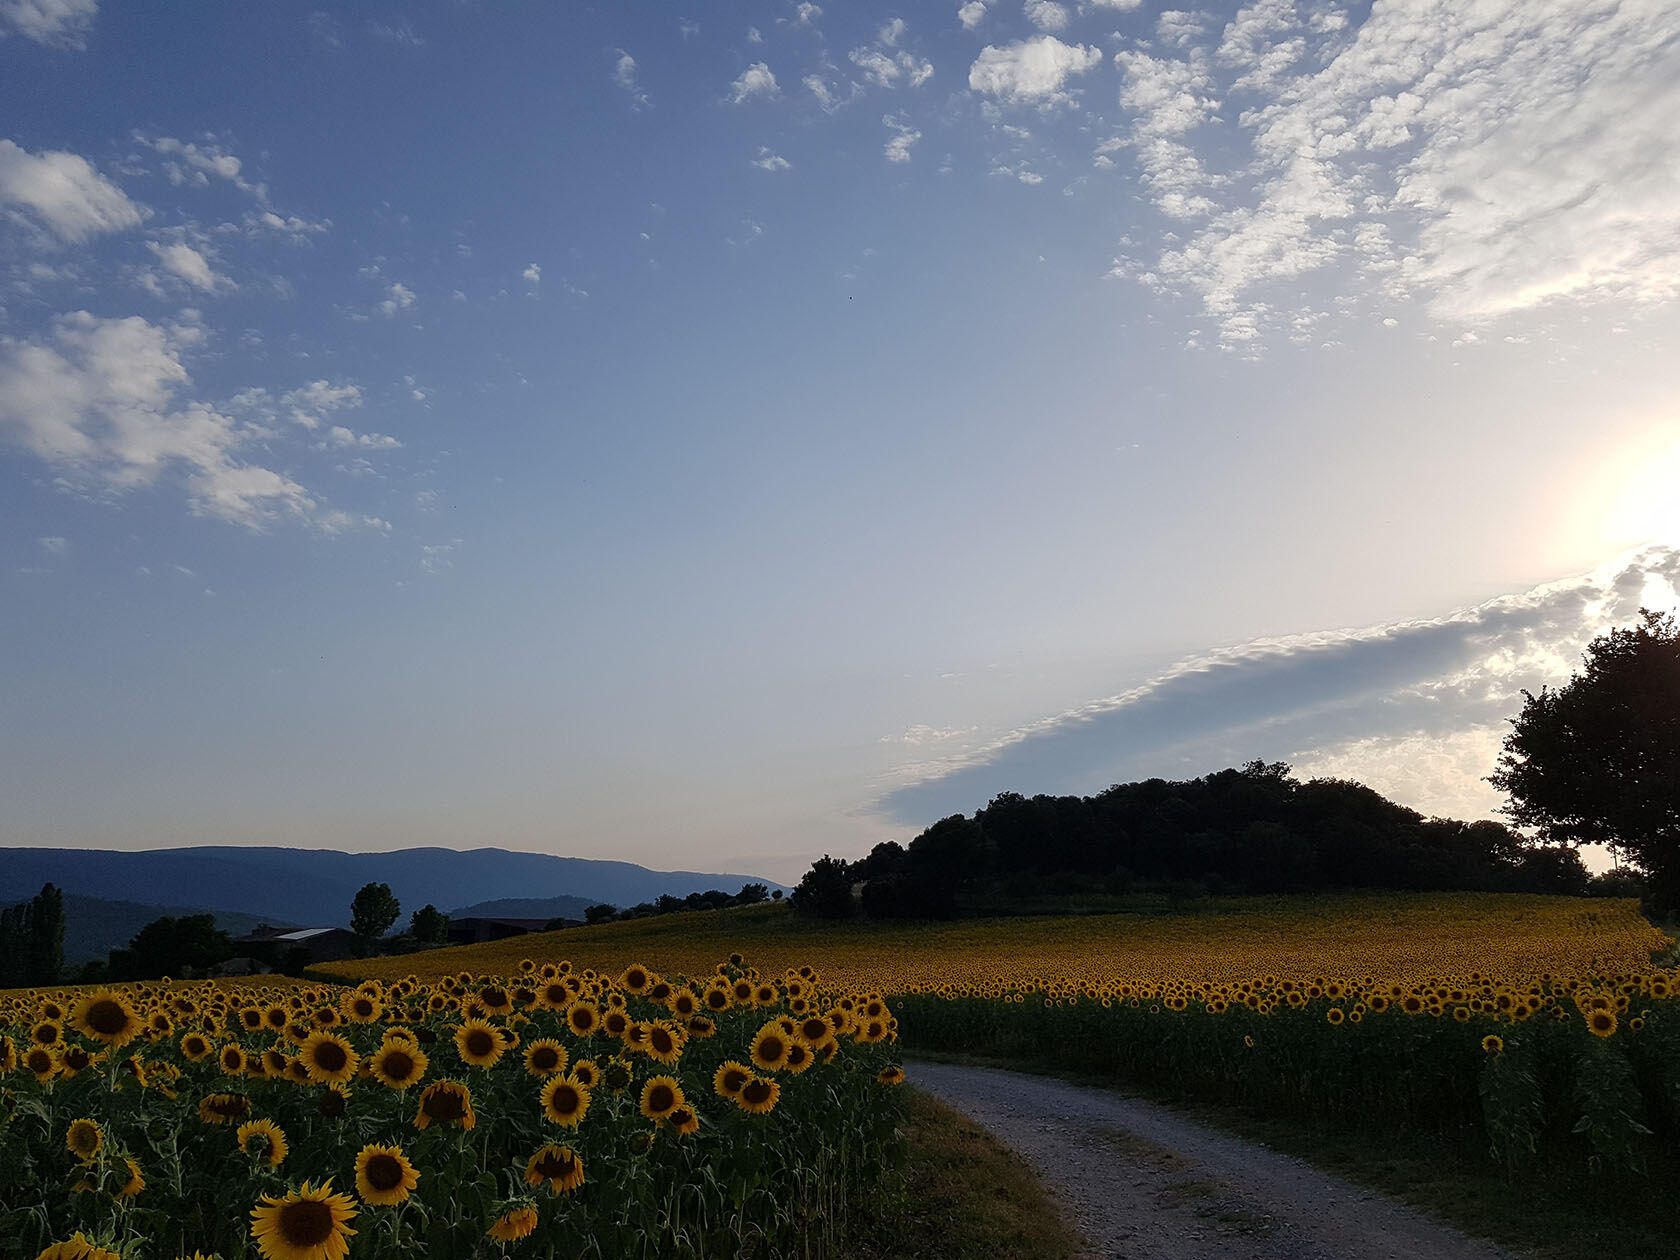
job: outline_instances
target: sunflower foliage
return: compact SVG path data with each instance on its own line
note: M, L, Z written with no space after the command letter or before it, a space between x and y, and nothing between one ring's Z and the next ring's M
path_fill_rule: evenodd
M693 981L634 966L615 976L526 960L518 974L367 981L354 988L143 984L85 994L32 992L0 998L0 1260L92 1255L141 1260L199 1255L268 1260L456 1259L510 1255L586 1257L821 1257L838 1253L902 1156L895 1019L878 992L827 989L811 967L766 977L736 959Z

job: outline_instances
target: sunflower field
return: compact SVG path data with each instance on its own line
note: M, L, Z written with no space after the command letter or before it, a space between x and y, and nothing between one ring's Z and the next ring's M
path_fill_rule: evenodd
M736 957L692 981L635 964L614 975L527 959L508 975L365 981L353 988L154 984L0 997L0 1259L27 1260L466 1258L511 1255L586 1257L818 1257L836 1253L901 1147L897 1020L879 991L834 989L809 965L770 977Z
M716 931L751 939L754 956L775 960L799 950L834 977L869 976L893 1001L907 1049L977 1055L1104 1077L1197 1102L1236 1103L1263 1113L1315 1118L1328 1126L1396 1127L1472 1138L1512 1169L1534 1158L1637 1171L1648 1152L1680 1140L1680 973L1652 962L1676 944L1641 916L1634 901L1526 895L1453 893L1230 899L1195 912L998 919L915 924L826 923L819 934L778 907L689 915L566 931L567 947L602 967L633 951L674 966ZM419 955L432 964L490 959L521 943L510 941ZM379 975L408 959L367 960L354 966Z

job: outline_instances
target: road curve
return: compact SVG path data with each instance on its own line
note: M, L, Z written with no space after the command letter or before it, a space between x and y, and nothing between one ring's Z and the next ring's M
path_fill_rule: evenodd
M1464 1235L1413 1210L1265 1147L1216 1132L1164 1107L1107 1090L1001 1069L929 1063L906 1064L911 1082L972 1118L1025 1158L1064 1207L1089 1246L1085 1257L1106 1260L1516 1260L1514 1254Z

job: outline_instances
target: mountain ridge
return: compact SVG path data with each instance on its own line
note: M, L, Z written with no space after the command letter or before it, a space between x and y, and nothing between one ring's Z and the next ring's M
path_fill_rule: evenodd
M579 858L485 847L463 850L431 846L362 853L323 848L268 846L206 846L131 850L0 847L0 904L29 899L50 881L67 894L148 904L201 906L210 911L236 913L313 926L348 926L350 901L366 882L388 883L406 916L427 903L443 908L511 898L569 897L621 906L716 889L733 892L746 883L762 883L773 890L786 886L758 876L690 871L657 871L620 860Z

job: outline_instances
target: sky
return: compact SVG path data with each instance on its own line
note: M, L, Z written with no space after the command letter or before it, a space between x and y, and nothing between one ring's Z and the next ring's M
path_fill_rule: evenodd
M1492 817L1504 802L1486 782L1523 690L1566 681L1592 637L1680 594L1680 10L1667 0L1296 3L1173 9L1127 0L907 4L418 2L399 5L131 5L108 0L0 0L0 845L498 846L793 879L819 854L854 856L1007 791L1088 793L1145 776L1188 778L1258 758L1365 782L1426 815Z

